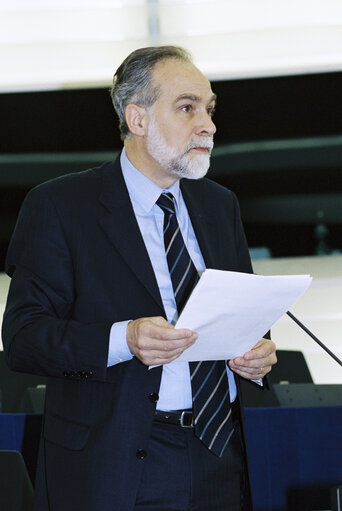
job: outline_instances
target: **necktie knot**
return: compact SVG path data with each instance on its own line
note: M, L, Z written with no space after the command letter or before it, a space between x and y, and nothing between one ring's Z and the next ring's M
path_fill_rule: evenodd
M175 213L175 206L174 199L173 195L169 192L167 193L162 193L156 202L156 203L166 214L170 215Z

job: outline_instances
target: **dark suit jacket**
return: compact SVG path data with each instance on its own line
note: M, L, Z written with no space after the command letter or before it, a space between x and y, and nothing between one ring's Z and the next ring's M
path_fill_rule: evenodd
M50 498L52 511L95 511L132 511L142 470L141 450L148 450L148 443L161 375L161 367L150 370L136 359L107 368L107 357L110 328L113 322L147 316L165 315L155 276L137 224L118 161L80 173L71 174L43 184L32 190L24 201L10 246L7 259L7 271L12 279L3 325L3 343L11 369L47 376L46 408L36 484L36 511L47 511ZM251 272L251 266L237 201L233 193L207 179L195 180L182 180L181 188L207 268Z

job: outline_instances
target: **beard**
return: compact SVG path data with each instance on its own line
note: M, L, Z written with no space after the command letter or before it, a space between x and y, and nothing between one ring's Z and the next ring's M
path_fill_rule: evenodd
M146 146L149 153L159 164L163 168L170 174L179 178L199 179L205 176L210 166L210 156L213 146L213 139L209 136L194 136L183 152L181 152L167 143L160 130L155 118L150 117L146 142ZM190 150L196 147L207 148L209 152L194 154Z

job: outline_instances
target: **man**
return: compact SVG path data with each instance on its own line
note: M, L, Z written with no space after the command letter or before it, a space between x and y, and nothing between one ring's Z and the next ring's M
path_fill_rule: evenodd
M48 376L46 406L37 473L35 511L84 511L181 510L196 511L249 509L246 499L246 472L238 415L238 400L234 374L253 380L261 379L276 361L274 343L263 338L252 351L229 362L229 371L223 362L214 363L207 376L199 376L206 363L193 366L177 360L180 354L197 340L197 333L187 329L176 329L172 324L188 291L179 296L179 288L196 273L210 267L226 270L250 272L251 266L236 199L231 192L203 178L208 169L215 128L212 118L215 105L215 96L208 81L192 63L188 53L177 47L142 48L129 56L117 70L112 91L113 102L119 117L124 149L118 161L82 173L72 174L44 184L31 191L24 202L7 257L7 271L12 279L3 326L3 343L12 369ZM225 391L224 398L201 427L201 421L214 401L217 389ZM221 364L224 368L208 398L204 397L209 382ZM185 257L187 262L176 289L174 269ZM179 257L169 262L174 240L180 244ZM207 439L207 433L220 415L223 419ZM206 401L198 413L194 408L202 398ZM195 379L199 380L199 390L194 390ZM165 239L171 233L170 245Z

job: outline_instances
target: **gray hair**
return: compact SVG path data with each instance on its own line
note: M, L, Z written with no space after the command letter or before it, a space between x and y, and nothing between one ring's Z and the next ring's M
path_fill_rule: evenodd
M133 103L144 108L150 107L158 99L160 92L159 87L153 83L152 76L153 69L157 62L163 60L172 58L188 62L192 62L192 57L185 49L175 46L161 46L157 47L147 47L136 50L129 55L122 63L117 70L113 78L113 85L110 92L114 108L119 118L119 127L121 135L121 139L129 138L130 132L125 119L125 110L128 104Z

